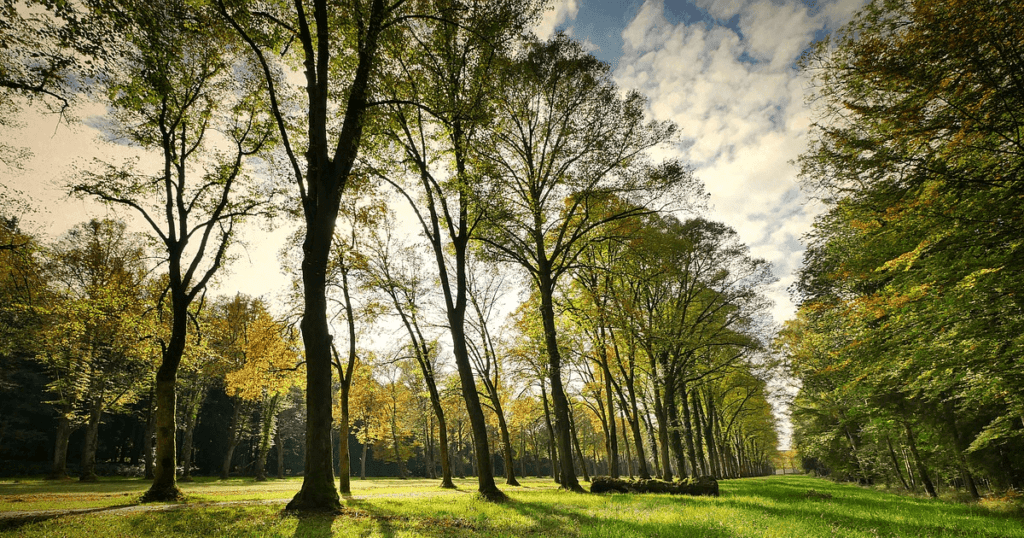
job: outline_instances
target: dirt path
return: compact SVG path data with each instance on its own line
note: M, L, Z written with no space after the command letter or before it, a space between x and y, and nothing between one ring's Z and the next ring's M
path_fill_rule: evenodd
M99 513L114 515L122 515L145 512L183 510L187 509L237 506L287 504L291 497L277 499L182 503L162 504L136 504L105 507L69 509L32 510L0 512L0 529L25 523L63 516ZM475 493L464 490L443 490L439 491L370 494L343 496L342 500L357 500L383 498L410 498L441 497L471 494Z

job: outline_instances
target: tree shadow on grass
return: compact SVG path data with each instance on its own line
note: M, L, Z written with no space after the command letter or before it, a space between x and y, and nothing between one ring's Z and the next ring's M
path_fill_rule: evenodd
M295 538L311 538L332 537L332 527L335 519L339 517L339 513L327 512L286 512L286 517L295 517L298 521L294 535Z
M122 509L138 506L138 502L134 503L102 507L60 510L62 509L50 510L29 511L23 514L14 513L0 517L0 531L12 529L16 529L30 523L39 522L58 517L73 515L78 515L93 514Z
M780 520L793 520L828 526L834 532L852 531L900 536L960 536L969 535L973 538L1005 538L1005 529L992 528L986 521L997 520L1022 521L1014 516L1003 514L972 514L957 506L923 500L898 498L890 499L874 499L837 496L830 500L806 498L806 491L801 495L792 495L764 497L777 502L773 504L758 503L748 498L757 496L747 494L748 499L740 498L726 498L719 501L721 506L731 507L739 511L765 514ZM963 524L952 528L948 526L950 517L962 518ZM893 518L884 517L889 513L893 514ZM977 520L971 521L972 516L978 516ZM917 521L907 521L908 517Z

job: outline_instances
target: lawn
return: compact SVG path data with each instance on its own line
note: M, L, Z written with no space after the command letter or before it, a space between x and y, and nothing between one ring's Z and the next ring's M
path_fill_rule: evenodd
M712 537L872 537L881 536L916 537L1024 538L1024 518L1011 506L997 503L961 504L898 496L800 475L721 481L721 498L704 498L626 494L582 495L556 491L548 480L528 479L521 488L504 488L513 501L503 504L488 504L473 494L472 480L458 481L459 490L438 495L434 480L353 480L353 498L345 500L346 508L342 514L298 515L282 511L283 504L209 505L166 511L126 513L104 510L0 527L0 536L48 537L53 536L287 536L475 536ZM89 502L108 502L107 507L130 503L145 487L145 482L120 480L88 485L33 482L0 482L0 510L22 510L33 503L49 502L48 509L60 503L54 495L68 495L68 506L84 507ZM203 481L186 485L190 503L286 498L300 485L296 479L260 484L245 480ZM38 496L53 497L50 501L31 500ZM25 498L25 502L12 501L12 497Z

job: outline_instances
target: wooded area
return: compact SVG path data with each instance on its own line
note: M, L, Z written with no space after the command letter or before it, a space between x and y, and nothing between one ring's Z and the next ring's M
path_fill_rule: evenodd
M864 483L883 483L936 496L939 487L955 487L976 498L987 490L1019 489L1024 483L1024 362L1022 355L1022 188L1024 184L1024 70L1024 11L1020 2L948 0L940 2L873 2L844 30L805 55L805 69L816 78L816 100L823 112L802 162L804 183L828 207L809 234L805 263L796 288L803 302L796 319L787 324L777 343L803 387L794 403L795 443L808 469Z
M303 486L288 508L334 508L356 474L438 477L449 488L452 476L476 475L480 493L493 501L504 498L494 476L550 475L565 489L581 492L578 476L737 477L772 473L778 438L767 384L775 371L766 288L774 279L767 262L752 257L731 227L700 216L707 195L684 162L656 159L657 151L675 142L675 125L646 120L644 98L616 87L607 67L564 34L539 42L528 30L543 6L518 0L487 2L385 0L287 3L90 0L77 4L5 0L3 33L25 46L1 50L0 114L38 105L69 115L83 99L105 103L110 137L147 152L151 159L97 163L63 180L69 193L107 203L139 218L148 232L132 233L124 222L97 219L79 224L54 241L43 241L21 227L29 211L11 188L3 191L0 263L0 459L8 472L35 473L45 457L51 478L95 479L98 472L140 472L154 480L145 500L175 499L191 474L303 475ZM303 224L281 253L295 283L282 311L274 312L266 298L212 294L212 285L229 261L239 227L296 218ZM18 166L19 148L3 147L4 165Z

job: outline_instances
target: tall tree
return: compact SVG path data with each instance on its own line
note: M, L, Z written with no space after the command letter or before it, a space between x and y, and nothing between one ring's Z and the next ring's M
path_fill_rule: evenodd
M413 246L400 244L393 236L393 222L387 218L382 232L373 234L374 239L369 248L371 252L366 261L369 286L378 290L386 296L405 329L413 356L420 368L438 427L439 444L438 448L442 472L442 488L454 488L449 457L448 428L438 386L439 375L437 371L438 355L438 343L424 332L421 312L425 311L427 304L428 282L422 271L422 259Z
M391 104L386 135L404 157L405 170L388 162L377 173L399 190L414 210L423 233L433 250L457 367L473 435L476 459L479 463L478 490L488 498L504 499L492 476L486 424L469 355L466 324L468 303L467 270L470 242L481 219L481 206L474 202L472 185L479 182L480 172L473 149L489 122L496 94L492 89L499 56L514 46L514 42L538 13L539 4L531 0L505 0L483 3L458 0L438 0L435 5L441 16L416 26L401 53L404 60L397 76L389 78L386 88Z
M85 172L70 184L73 192L137 211L151 228L167 264L172 326L169 336L161 340L162 360L156 375L156 465L154 482L144 498L148 501L180 498L175 475L176 377L186 344L189 306L203 294L208 283L226 261L237 223L270 204L273 193L246 179L249 159L266 149L273 133L246 77L251 72L222 35L212 31L218 26L210 13L185 2L174 1L155 4L126 1L103 6L105 14L122 30L123 41L118 42L118 67L110 69L102 80L112 109L112 137L159 154L161 165L157 170L139 169L136 163L105 164L100 172ZM223 145L214 144L214 129L224 135Z
M141 293L142 281L147 270L145 263L146 253L139 238L128 232L124 223L107 220L93 220L76 226L59 238L49 253L49 270L57 299L52 306L51 322L42 335L44 344L39 357L53 378L50 386L58 412L58 427L51 478L64 478L68 438L73 430L84 422L87 427L82 456L82 481L96 480L95 461L99 425L105 410L134 401L141 382L149 368L151 329L146 327L145 306Z
M340 501L333 477L331 368L332 364L332 341L327 314L327 273L342 196L353 174L365 130L370 125L376 84L391 56L389 47L398 42L411 20L440 16L429 4L392 0L299 1L269 5L261 2L217 0L221 14L246 43L261 66L265 94L278 129L292 180L296 186L304 223L301 266L304 309L300 326L306 359L307 420L305 465L302 488L288 505L289 509L339 509ZM304 68L305 82L301 89L304 97L293 96L286 81L287 62L276 63L279 51Z

